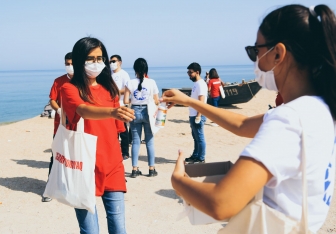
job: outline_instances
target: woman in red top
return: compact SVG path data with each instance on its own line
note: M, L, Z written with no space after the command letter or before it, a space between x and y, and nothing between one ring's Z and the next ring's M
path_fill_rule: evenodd
M74 76L70 82L61 87L62 107L66 114L72 130L75 130L77 123L81 117L84 119L84 128L85 132L93 135L98 136L97 143L95 172L96 196L101 196L106 210L108 227L109 233L126 233L125 226L124 192L126 192L123 161L118 140L118 132L124 131L124 124L119 120L126 121L130 121L135 118L133 110L119 106L119 91L111 76L111 72L109 68L108 57L105 47L98 39L87 37L79 40L75 45L72 52L73 58ZM76 214L80 229L80 233L99 233L97 211L94 215L83 209L75 209Z
M209 77L210 79L208 85L208 90L212 99L213 106L218 107L218 103L220 99L220 92L219 88L222 84L224 87L224 83L221 81L215 68L212 68L209 72Z

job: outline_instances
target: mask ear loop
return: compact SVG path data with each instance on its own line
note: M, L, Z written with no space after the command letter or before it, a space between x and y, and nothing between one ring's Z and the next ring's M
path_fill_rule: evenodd
M275 46L274 46L271 48L259 58L258 57L257 55L257 61L260 61L260 59L270 52L270 51L274 49ZM270 70L273 71L274 70L277 65L276 65Z
M274 46L271 48L259 58L259 60L266 55L273 49L274 49ZM258 59L258 56L257 57Z

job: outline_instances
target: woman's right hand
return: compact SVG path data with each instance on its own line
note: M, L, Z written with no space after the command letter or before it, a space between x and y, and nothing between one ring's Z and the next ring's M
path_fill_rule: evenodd
M172 107L176 104L187 105L189 99L191 98L187 96L187 95L180 91L176 89L166 90L162 95L162 99L161 97L160 101L165 102L167 103L168 107L168 109Z
M135 119L134 110L124 106L120 106L122 107L112 109L111 114L112 118L114 118L120 120L124 122L129 122Z

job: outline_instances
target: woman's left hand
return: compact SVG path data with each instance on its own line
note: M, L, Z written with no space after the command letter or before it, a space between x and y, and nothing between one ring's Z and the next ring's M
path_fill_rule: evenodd
M175 190L175 191L178 196L182 196L179 193L174 187L174 184L180 180L182 178L188 175L185 174L185 166L183 153L180 149L178 152L178 158L176 162L175 168L172 175L171 180L173 187Z

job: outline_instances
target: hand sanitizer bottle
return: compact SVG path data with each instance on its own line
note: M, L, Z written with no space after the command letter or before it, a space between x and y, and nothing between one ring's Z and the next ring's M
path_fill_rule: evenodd
M166 119L167 109L166 102L161 102L159 105L157 114L155 122L155 126L160 128L164 128L165 123Z

